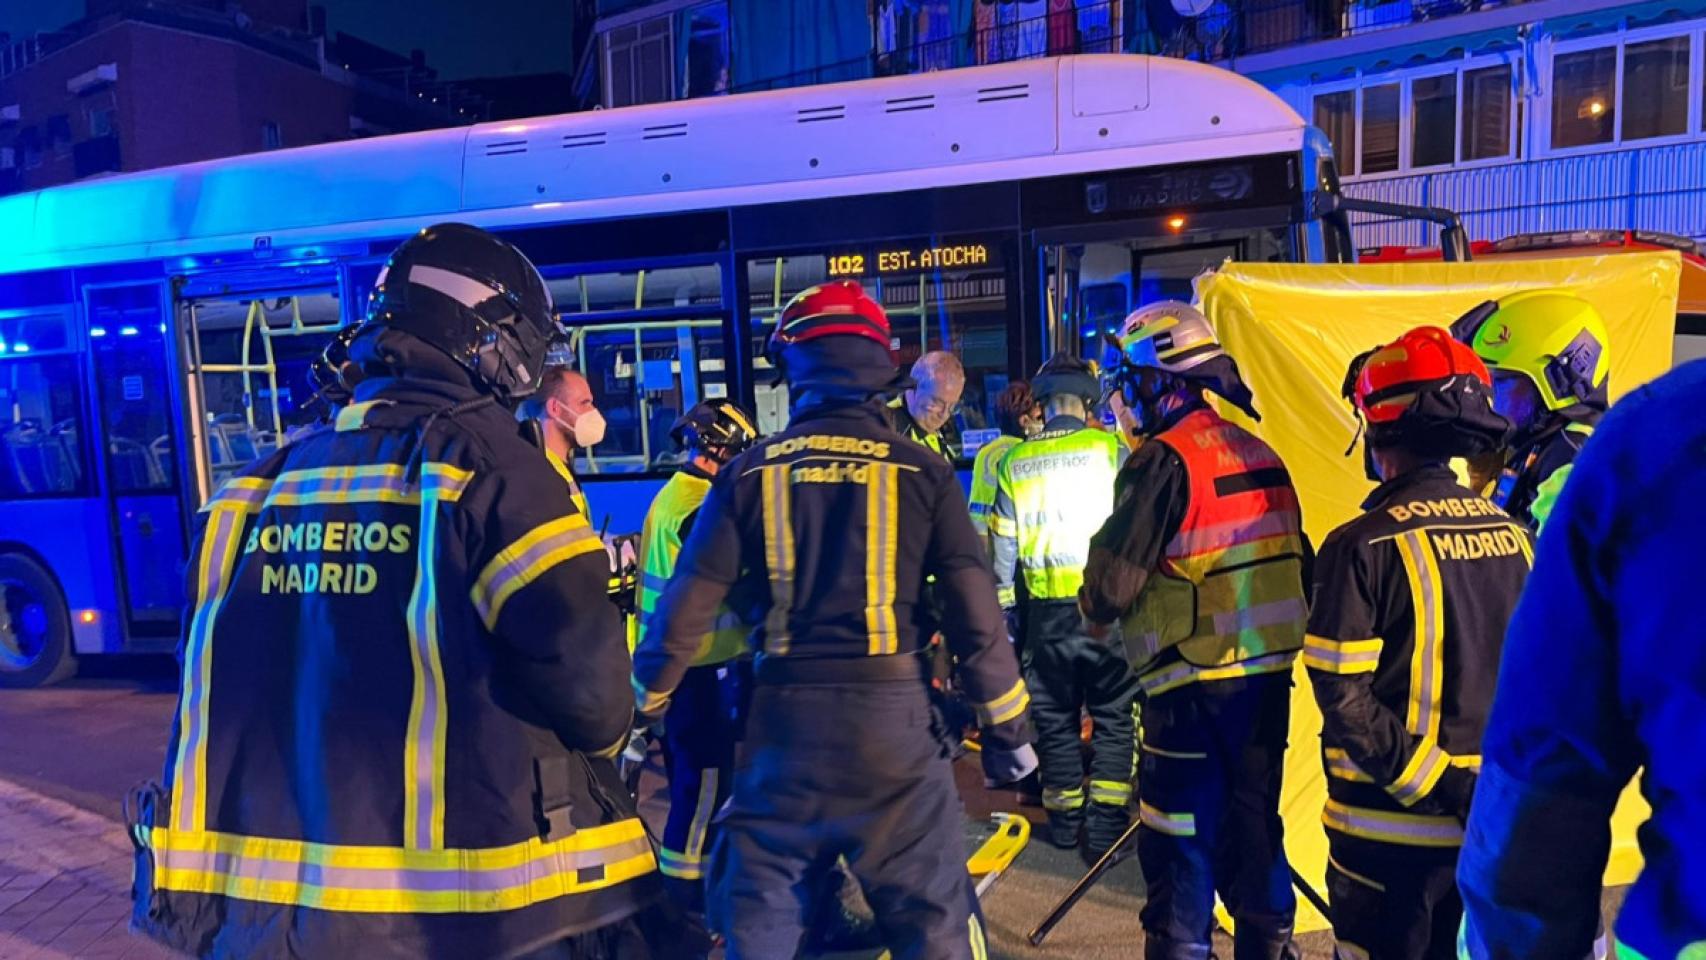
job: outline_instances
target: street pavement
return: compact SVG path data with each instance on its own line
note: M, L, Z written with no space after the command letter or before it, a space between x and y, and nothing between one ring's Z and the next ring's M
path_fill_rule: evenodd
M169 954L127 933L131 847L121 826L121 798L135 783L159 778L175 700L175 674L168 658L126 658L96 663L75 681L47 690L0 691L0 726L7 744L0 752L0 960L156 960ZM1024 937L1084 872L1076 854L1051 848L1038 832L1013 867L983 899L992 957L1008 960L1095 960L1141 956L1142 938L1137 919L1144 885L1134 858L1118 864L1080 903L1040 949L1030 947ZM968 834L976 834L992 810L1020 810L1040 826L1041 810L1017 807L1013 793L983 791L975 757L958 763L956 773L967 804ZM642 814L661 830L665 791L654 775L642 781ZM1306 958L1325 960L1333 955L1329 933L1311 933L1300 938ZM1611 891L1606 899L1607 917L1614 917L1622 891ZM1222 937L1216 954L1230 957L1232 945Z

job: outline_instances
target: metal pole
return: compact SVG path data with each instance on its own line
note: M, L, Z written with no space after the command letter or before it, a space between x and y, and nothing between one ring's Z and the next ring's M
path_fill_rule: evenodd
M1027 940L1033 947L1040 946L1053 930L1101 878L1106 872L1123 859L1123 850L1132 840L1141 825L1141 819L1136 817L1118 840L1089 870L1043 920L1028 935ZM1298 891L1324 916L1331 917L1329 904L1295 869L1290 868L1291 879Z
M1331 918L1330 905L1298 872L1295 868L1291 868L1292 882L1301 894L1325 917Z
M1040 946L1053 930L1111 867L1121 860L1124 848L1132 841L1141 825L1141 818L1133 818L1130 825L1121 836L1082 877L1036 928L1029 933L1027 939L1033 947Z

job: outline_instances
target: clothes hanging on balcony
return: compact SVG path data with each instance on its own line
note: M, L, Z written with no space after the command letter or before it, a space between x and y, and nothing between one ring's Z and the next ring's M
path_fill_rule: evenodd
M1064 55L1076 52L1077 30L1076 13L1074 0L1048 0L1047 27L1049 55Z

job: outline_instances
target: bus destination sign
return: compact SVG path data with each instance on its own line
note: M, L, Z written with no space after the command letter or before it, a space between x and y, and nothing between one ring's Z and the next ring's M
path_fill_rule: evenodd
M833 254L827 257L828 272L831 277L852 277L924 271L939 269L959 269L991 265L992 257L988 245L983 243L955 243L938 245L876 248L869 251Z

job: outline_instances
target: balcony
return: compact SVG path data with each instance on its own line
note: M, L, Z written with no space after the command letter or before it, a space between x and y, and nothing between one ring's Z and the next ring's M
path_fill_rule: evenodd
M1523 0L1174 0L1169 4L1104 0L1043 16L992 22L1005 12L1019 9L1015 4L977 5L994 11L962 33L881 47L881 40L866 58L821 65L789 75L740 81L730 92L772 89L876 76L891 76L1049 56L1086 53L1141 53L1212 62L1284 49L1307 43L1361 35L1527 2Z

